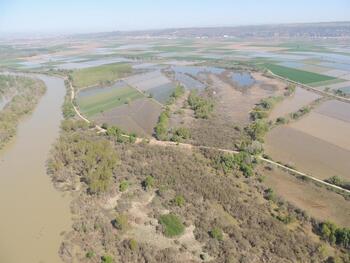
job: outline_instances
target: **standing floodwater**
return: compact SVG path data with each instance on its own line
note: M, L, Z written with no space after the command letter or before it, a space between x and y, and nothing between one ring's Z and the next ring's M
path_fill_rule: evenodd
M0 262L9 263L52 263L61 262L58 251L62 239L61 232L69 230L71 223L71 216L69 208L69 199L54 189L50 179L46 172L46 163L51 146L59 134L59 127L62 119L61 108L64 99L65 91L64 83L62 79L52 77L38 76L46 83L47 91L32 114L20 123L15 139L0 152Z

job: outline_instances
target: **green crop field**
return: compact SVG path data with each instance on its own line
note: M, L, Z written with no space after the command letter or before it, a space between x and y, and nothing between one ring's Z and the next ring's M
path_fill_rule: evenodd
M73 72L71 76L73 80L73 85L77 88L82 88L111 82L128 75L132 73L132 68L129 64L121 63L117 63L115 64L110 64L101 66L82 69L77 70Z
M311 72L295 69L278 65L272 64L264 64L263 66L271 71L275 74L282 77L298 82L305 84L307 84L324 81L332 80L336 79L333 77L327 76Z
M119 88L106 92L77 99L78 104L80 109L86 116L90 117L96 114L119 106L130 102L138 98L144 97L144 95L138 91L133 88L129 87L122 87L124 88Z

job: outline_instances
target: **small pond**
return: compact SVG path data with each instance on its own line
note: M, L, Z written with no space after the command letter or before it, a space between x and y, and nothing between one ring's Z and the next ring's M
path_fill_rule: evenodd
M237 83L240 87L249 87L253 85L256 81L255 80L249 72L236 72L234 73L233 73L231 78L233 82Z

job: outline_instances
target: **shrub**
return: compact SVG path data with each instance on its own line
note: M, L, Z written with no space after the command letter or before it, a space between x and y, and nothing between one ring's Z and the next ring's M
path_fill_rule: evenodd
M113 263L114 262L113 257L108 255L103 255L101 259L102 263Z
M223 233L221 229L217 227L214 227L209 233L211 237L219 241L222 241L223 239Z
M179 85L177 85L175 89L170 96L169 100L168 100L167 104L171 104L175 102L176 100L177 99L182 96L185 92L185 90L183 86Z
M95 255L96 254L92 251L88 251L86 254L86 258L89 258L90 259L94 257Z
M311 108L307 106L303 107L296 112L290 114L291 118L295 120L299 119L299 118L308 113L311 111Z
M170 113L169 110L166 110L162 112L159 117L158 122L155 128L155 134L157 139L162 140L167 140L169 125L169 117Z
M119 188L120 192L122 192L126 191L129 186L129 182L125 180L124 180L120 183Z
M276 201L276 196L273 190L274 189L268 188L265 192L265 198L268 200L272 201Z
M177 195L174 199L173 201L176 205L180 207L184 206L186 201L185 202L185 198L181 195Z
M184 232L185 228L183 224L180 219L176 215L172 214L166 214L168 215L164 215L160 216L159 222L163 227L163 232L165 236L169 237L173 237L181 235Z
M283 99L282 97L277 96L275 97L271 97L263 99L256 105L250 115L253 121L254 120L263 119L267 118L269 112L275 105L277 103Z
M175 142L179 142L183 140L189 139L190 137L190 133L189 129L185 128L186 127L181 127L174 130L173 133L171 140Z
M135 143L137 138L137 135L135 133L131 133L129 136L129 143Z
M295 221L295 218L290 215L278 215L276 218L280 221L284 223L285 224L289 224Z
M148 190L154 186L154 177L150 176L147 176L143 182L143 186L145 190Z
M129 242L129 247L132 251L136 251L138 248L138 244L136 240L134 239L130 239Z
M269 126L267 122L263 120L257 120L251 124L245 129L247 133L254 142L254 140L263 141L263 138L268 131L269 130Z
M334 176L330 178L325 180L327 182L334 185L339 186L346 189L350 190L350 182L348 181L343 180L341 177L337 176Z
M276 124L280 125L285 124L287 123L287 119L283 117L278 117L276 120Z

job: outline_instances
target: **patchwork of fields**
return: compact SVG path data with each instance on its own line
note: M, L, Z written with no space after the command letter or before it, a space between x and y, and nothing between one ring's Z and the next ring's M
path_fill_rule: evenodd
M327 179L333 176L338 176L350 181L349 171L350 167L350 142L349 138L350 130L350 104L333 100L331 101L326 101L304 117L297 121L287 125L280 126L271 130L266 137L265 150L273 159L296 167L299 169L320 179Z

